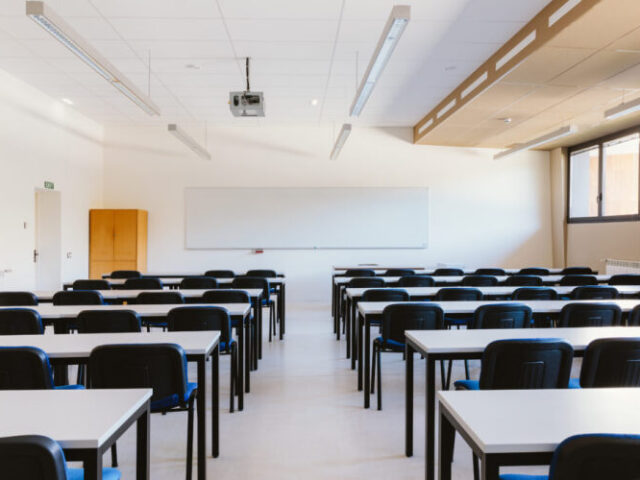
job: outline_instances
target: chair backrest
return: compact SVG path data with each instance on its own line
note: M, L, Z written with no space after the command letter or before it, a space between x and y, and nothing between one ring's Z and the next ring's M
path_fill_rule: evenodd
M217 289L219 285L217 280L215 278L206 276L192 276L183 278L180 284L180 289Z
M31 292L27 292L12 291L8 292L0 292L0 306L38 306L38 301L37 296Z
M173 398L184 408L187 383L187 366L186 355L182 347L176 344L159 343L150 344L104 345L95 348L90 354L89 363L90 384L92 388L110 389L115 388L152 388L151 408L155 409L159 407L164 399Z
M361 297L361 301L366 302L403 302L409 300L409 296L406 290L385 288L377 289L373 288L365 291Z
M432 287L436 284L434 280L431 276L423 275L411 275L402 277L398 281L398 286L403 287Z
M473 319L469 326L470 329L491 329L514 328L525 328L530 326L532 316L532 312L531 308L525 305L512 303L485 305L478 307L474 313Z
M495 276L487 275L479 275L473 274L475 275L469 275L464 277L462 281L462 285L467 286L494 286L498 285L498 280Z
M176 291L159 291L157 292L142 292L138 294L136 298L135 303L140 304L181 304L185 303L184 297L180 292Z
M522 274L515 275L511 275L505 280L505 284L509 286L532 286L534 287L543 285L543 281L541 277L536 275Z
M82 280L75 280L72 285L73 290L107 290L111 289L111 285L107 280L91 279L84 279Z
M346 284L347 288L369 288L384 287L385 283L384 279L377 277L359 277L357 278L353 278Z
M274 270L268 269L254 269L252 270L248 270L245 274L245 276L252 277L272 278L276 278L278 273Z
M577 275L590 275L594 273L592 269L589 267L585 267L575 266L573 267L568 267L564 268L561 272L562 275L570 275L568 274Z
M374 270L370 269L348 269L344 274L344 276L351 277L371 277L376 276L376 274Z
M204 293L202 299L202 303L251 303L250 295L245 291L241 290L227 289L218 289L214 290L211 290Z
M141 332L141 321L139 316L135 311L129 310L85 310L80 312L77 318L77 328L79 333L105 333L128 332Z
M391 340L400 343L405 343L405 339L404 334L405 330L438 330L444 328L444 313L442 309L435 305L430 305L422 303L405 302L389 305L383 310L383 314L381 322L381 333L384 341Z
M594 285L589 286L580 286L574 289L571 294L571 297L576 300L581 299L615 299L618 295L618 291L614 287L606 286Z
M26 308L6 308L0 310L0 335L15 335L44 334L44 329L43 324L40 316L38 312L34 310Z
M62 448L51 438L39 435L23 435L0 438L0 464L2 468L2 477L8 479L33 480L68 480L66 460Z
M512 300L555 300L558 298L558 294L554 289L545 287L520 287L515 290L512 295Z
M529 275L542 276L549 275L550 271L546 268L534 267L529 267L527 268L523 268L519 270L518 274L521 275Z
M505 270L500 268L477 268L474 273L477 275L484 275L501 276L505 276L506 274Z
M253 277L243 276L243 277L235 277L231 284L232 288L237 288L241 289L245 288L254 289L261 288L263 291L263 299L269 300L270 288L270 283L268 279L263 277Z
M213 330L220 331L221 341L228 343L231 337L231 318L229 312L226 308L218 306L186 306L172 309L168 315L168 331L198 331Z
M607 338L592 341L587 347L585 351L580 374L580 386L584 388L623 387L640 387L640 338Z
M387 269L383 275L383 276L394 277L402 277L411 275L415 275L415 271L411 269Z
M592 275L585 275L579 274L575 275L573 274L563 276L559 283L560 285L565 286L577 286L598 285L598 281L596 277Z
M436 295L436 300L441 301L477 301L482 300L483 296L482 292L475 288L449 287L439 289Z
M637 305L637 306L633 308L629 314L628 319L628 325L631 326L640 326L640 305Z
M609 284L612 285L640 285L640 274L618 274L610 277Z
M110 278L117 279L139 278L142 276L141 272L134 270L115 270L117 271L113 271L110 275Z
M621 325L622 312L618 305L609 303L569 303L563 307L560 313L560 318L558 322L558 327L586 327L609 326L616 326Z
M494 341L488 345L483 353L480 378L480 389L549 389L566 388L568 385L573 357L573 347L563 339L514 339Z
M76 291L59 291L54 294L52 300L53 305L104 305L104 300L100 291L86 290L78 290Z
M438 268L434 271L433 275L436 276L462 276L464 275L464 271L462 269L458 268Z
M123 289L134 290L163 290L163 285L162 281L158 278L148 277L143 277L141 278L130 278L126 279L123 285Z
M23 346L25 347L0 347L0 390L32 390L49 389L53 388L53 379L48 357L44 351L35 347Z
M209 277L220 278L234 278L236 275L234 271L230 270L209 270L205 272L205 276Z
M627 480L637 480L640 476L640 435L598 434L585 434L569 437L558 445L553 455L551 462L549 480L600 480L604 479Z

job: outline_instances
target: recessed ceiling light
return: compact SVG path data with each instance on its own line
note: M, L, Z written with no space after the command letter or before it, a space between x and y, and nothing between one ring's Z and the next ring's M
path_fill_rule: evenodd
M63 98L60 100L64 103L69 105L73 105L73 101L67 98Z
M188 69L190 69L199 70L201 67L199 65L193 64L187 64L184 66Z
M316 98L312 98L310 102L311 106L316 107L319 103L318 99Z
M457 66L453 65L449 65L451 66L447 66L443 69L446 71L453 71L457 69Z
M498 119L504 122L504 123L508 124L512 123L512 118L510 117L506 117Z

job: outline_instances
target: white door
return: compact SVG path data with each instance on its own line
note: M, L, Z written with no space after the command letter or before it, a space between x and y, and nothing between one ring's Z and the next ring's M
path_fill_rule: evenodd
M61 234L61 194L57 191L36 189L35 234L35 249L33 253L36 277L36 290L61 290L61 266L62 261Z

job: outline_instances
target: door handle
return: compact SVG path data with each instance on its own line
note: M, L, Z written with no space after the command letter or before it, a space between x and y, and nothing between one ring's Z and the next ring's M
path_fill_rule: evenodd
M36 263L37 263L38 255L39 257L39 253L35 248L33 251L33 262Z

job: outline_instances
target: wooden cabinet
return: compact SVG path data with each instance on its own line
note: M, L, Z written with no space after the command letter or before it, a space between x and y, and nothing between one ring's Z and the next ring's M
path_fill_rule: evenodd
M101 278L103 274L110 273L114 270L137 270L143 272L147 269L147 211L143 210L99 209L90 210L90 237L89 258L90 278Z

